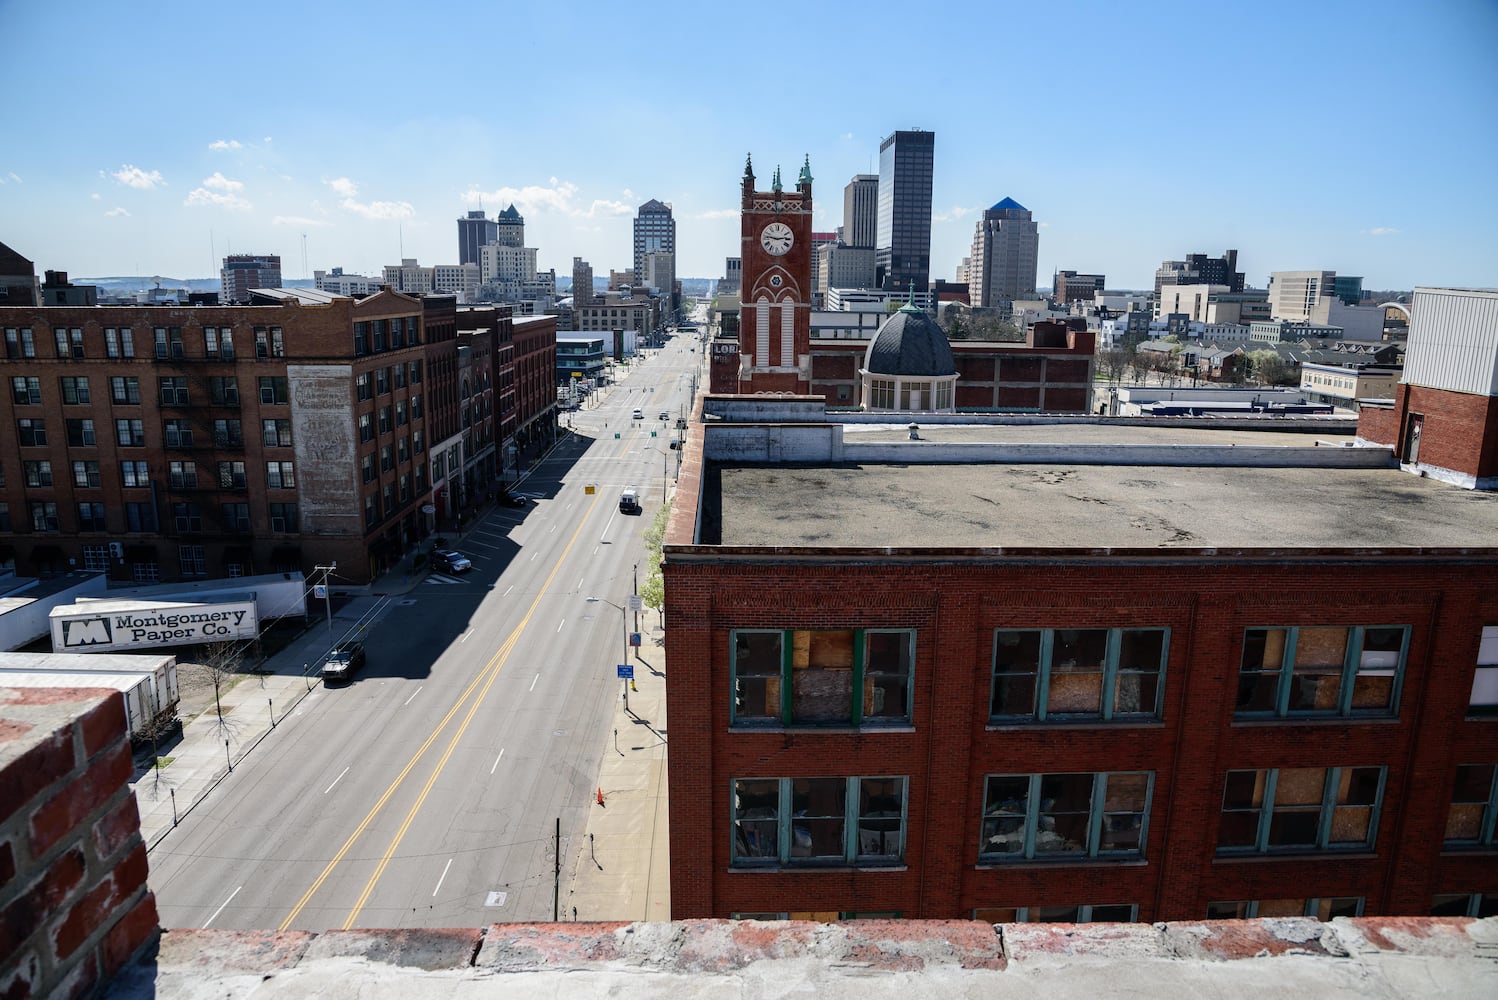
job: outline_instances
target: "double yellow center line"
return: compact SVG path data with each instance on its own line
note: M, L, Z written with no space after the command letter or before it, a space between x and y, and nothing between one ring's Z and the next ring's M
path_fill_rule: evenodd
M450 721L468 704L468 711L452 736L446 749L383 855L342 927L347 929L352 927L409 828L521 636L539 607L542 599L580 536L597 500L596 494L574 533L523 618L481 671L469 684L405 766L388 787L279 926L277 930L287 930L404 782Z

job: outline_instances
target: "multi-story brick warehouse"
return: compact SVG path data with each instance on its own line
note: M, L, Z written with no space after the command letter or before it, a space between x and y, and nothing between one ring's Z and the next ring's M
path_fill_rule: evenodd
M1172 920L1235 915L1490 912L1498 905L1498 716L1498 501L1394 469L1389 450L1317 447L1317 436L1100 426L1098 421L977 427L922 423L915 442L900 428L854 434L764 399L705 399L708 421L694 425L664 551L671 751L672 916L896 914L919 918Z
M0 525L19 571L45 574L75 566L107 570L113 578L144 581L296 570L337 561L339 577L358 583L372 578L459 507L427 515L421 508L455 494L471 499L497 475L495 386L514 379L496 363L515 354L508 313L482 331L459 331L451 298L420 299L386 291L358 300L318 292L279 290L256 293L261 304L235 307L17 307L0 309L7 384L0 421L13 430L0 439Z

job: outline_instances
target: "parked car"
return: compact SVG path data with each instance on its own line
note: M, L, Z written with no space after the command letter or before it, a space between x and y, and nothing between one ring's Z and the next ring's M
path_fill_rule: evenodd
M516 507L525 507L531 502L529 498L522 494L518 494L507 492L503 492L499 494L498 502L501 506Z
M431 564L433 569L445 572L460 573L469 571L472 567L471 561L460 553L453 550L434 550L431 554Z
M364 665L366 657L365 649L360 641L346 641L339 644L327 654L320 667L321 676L325 681L336 680L346 680Z

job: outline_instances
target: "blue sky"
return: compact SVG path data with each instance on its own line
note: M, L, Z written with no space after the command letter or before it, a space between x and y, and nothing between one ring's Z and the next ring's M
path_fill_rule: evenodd
M1147 287L1160 260L1236 247L1250 282L1262 286L1270 270L1329 267L1379 289L1431 284L1498 286L1498 2L1479 0L1182 5L1171 3L794 4L409 2L209 4L0 1L0 88L12 109L0 154L0 239L38 264L80 277L128 274L210 277L227 251L281 253L288 278L335 266L370 275L404 255L428 264L457 262L455 219L471 208L518 204L541 266L566 274L576 254L600 273L630 265L633 209L651 197L672 203L678 220L678 274L716 277L738 246L737 183L748 151L763 183L778 162L791 177L810 154L819 231L841 224L842 188L854 173L876 172L879 139L898 128L936 131L932 276L951 278L982 208L1011 195L1041 223L1040 285L1059 267L1107 274L1110 287Z

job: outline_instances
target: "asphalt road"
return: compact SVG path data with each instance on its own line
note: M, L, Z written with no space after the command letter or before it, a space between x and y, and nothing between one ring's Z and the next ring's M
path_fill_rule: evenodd
M622 613L644 552L642 533L660 507L677 459L668 446L676 414L685 413L701 347L685 335L669 341L590 408L566 415L573 430L547 460L533 468L523 490L540 498L526 509L493 511L462 543L475 568L463 577L435 576L386 608L364 633L369 662L350 684L314 691L152 855L150 880L165 927L317 930L344 927L451 927L552 918L558 819L564 872L594 801L594 780L621 682L615 677L635 615ZM641 488L643 515L622 515L616 501L625 484ZM640 618L646 634L656 615L647 609ZM629 419L638 405L647 419Z

